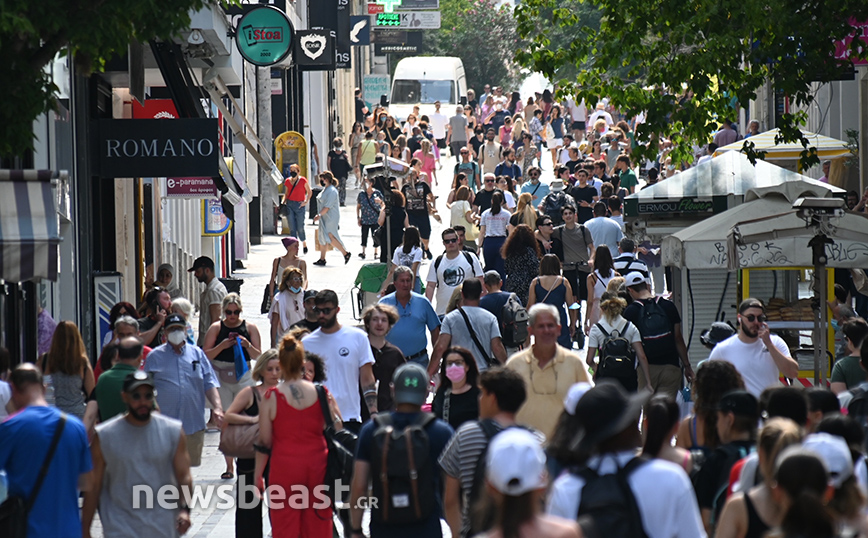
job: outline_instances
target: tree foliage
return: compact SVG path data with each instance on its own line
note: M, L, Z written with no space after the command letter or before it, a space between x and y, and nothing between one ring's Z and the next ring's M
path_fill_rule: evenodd
M209 0L1 0L0 5L0 80L4 85L3 98L0 102L0 155L19 155L33 146L32 122L40 114L53 107L56 88L45 68L59 54L71 54L77 67L86 72L99 71L111 55L125 53L131 38L144 42L154 38L169 38L190 25L189 11L201 9Z
M509 89L516 88L519 81L519 69L514 60L515 53L519 48L519 41L516 31L516 22L511 7L507 5L498 6L497 0L440 0L441 28L437 31L425 32L425 49L435 55L456 56L462 59L467 79L468 88L475 88L478 96L484 84L501 85Z
M524 0L516 10L519 36L528 42L515 57L521 65L542 73L557 83L561 95L576 95L592 105L604 97L630 116L645 111L647 121L637 129L637 139L651 142L646 154L656 154L659 137L669 138L675 145L673 160L691 160L691 144L705 144L720 121L733 116L735 103L747 104L767 81L799 107L801 111L782 115L780 141L803 143L802 165L806 167L818 162L815 151L800 131L808 115L804 111L814 100L815 82L827 82L839 78L846 64L834 60L835 42L851 34L850 17L863 21L868 15L868 4L862 0L842 0L834 4L825 0L579 0ZM594 24L594 19L582 16L590 6L600 12L599 26ZM745 146L750 158L761 157L747 141ZM858 56L856 39L851 46L853 56ZM563 42L556 42L554 36L571 36Z

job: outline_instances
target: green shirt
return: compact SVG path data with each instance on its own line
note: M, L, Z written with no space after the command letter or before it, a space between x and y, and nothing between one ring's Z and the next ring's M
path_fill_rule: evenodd
M126 405L123 401L121 396L123 381L129 373L137 371L135 367L121 363L117 363L110 369L100 375L94 391L96 399L99 409L100 421L104 422L117 415L122 414L126 411Z
M632 169L628 169L619 175L620 179L620 186L628 190L638 185L638 179L635 173Z
M860 367L860 358L855 356L849 356L839 359L834 365L831 376L831 382L845 382L847 389L851 389L866 381L866 372Z

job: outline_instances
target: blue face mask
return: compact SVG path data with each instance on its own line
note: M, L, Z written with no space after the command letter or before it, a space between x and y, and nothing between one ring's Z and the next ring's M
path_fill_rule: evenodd
M292 287L292 286L288 289L293 293L299 293L303 290L299 287Z
M838 321L834 319L831 320L831 325L834 331L838 331L839 327Z

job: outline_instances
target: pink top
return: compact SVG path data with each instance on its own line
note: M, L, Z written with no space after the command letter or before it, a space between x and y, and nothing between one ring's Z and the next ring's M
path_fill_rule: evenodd
M426 173L430 177L435 168L436 162L434 155L430 153L426 155L420 149L413 153L413 157L419 159L421 163L422 171Z

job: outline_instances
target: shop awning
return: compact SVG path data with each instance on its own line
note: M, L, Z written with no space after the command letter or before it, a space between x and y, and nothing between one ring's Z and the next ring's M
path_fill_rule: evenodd
M779 134L779 129L772 129L749 138L748 140L754 144L756 150L767 152L765 160L788 160L799 159L805 149L799 142L775 144L775 137ZM816 147L818 158L823 159L830 159L849 155L850 151L846 142L822 135L802 130L803 135L809 140L809 147ZM731 152L741 152L745 140L740 140L718 149L714 155L716 157Z
M54 172L46 170L0 170L0 198L3 202L3 208L0 212L0 279L10 282L21 282L36 279L56 280L58 272L58 247L60 240L56 200L53 188L57 178L65 176L66 172Z

